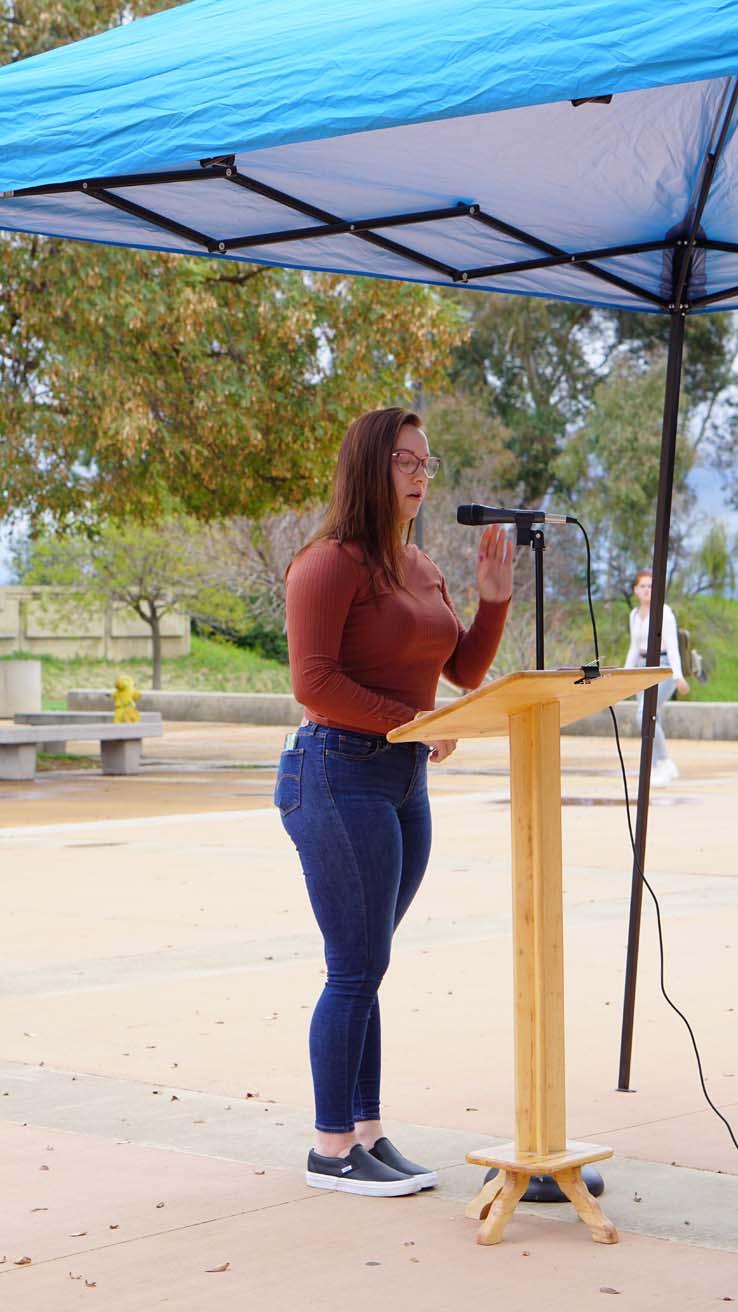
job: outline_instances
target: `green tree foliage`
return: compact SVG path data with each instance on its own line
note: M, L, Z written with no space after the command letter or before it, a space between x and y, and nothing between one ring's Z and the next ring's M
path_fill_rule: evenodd
M736 583L735 555L738 541L730 544L726 527L722 521L716 521L708 529L695 553L685 580L685 589L691 593L707 592L717 596L726 596L734 590Z
M6 64L85 37L123 23L133 18L175 7L181 0L42 0L0 0L0 64Z
M664 378L664 360L657 358L644 370L627 358L621 359L594 390L591 407L586 419L573 433L556 463L555 474L558 484L576 500L578 516L586 523L596 545L596 558L606 571L605 595L621 592L630 596L630 581L635 563L649 561L653 542L653 529L658 482ZM685 437L683 423L680 431L678 463L675 476L675 493L686 499L686 478L693 456Z
M455 351L449 376L454 387L472 399L508 455L501 463L504 480L519 487L522 500L535 506L552 487L552 469L571 425L584 414L598 376L591 350L595 313L591 308L521 297L488 295L470 296L468 292L454 294L469 317L469 336Z
M653 544L669 320L666 316L620 313L541 300L454 292L470 332L455 352L449 374L454 387L428 405L429 429L440 418L444 437L431 436L444 458L444 476L453 488L460 488L483 465L488 499L503 501L508 494L528 505L574 506L597 535L598 578L607 595L626 595L633 570L650 559ZM671 542L672 569L683 570L693 529L693 499L688 488L688 474L695 462L735 461L738 402L733 373L738 347L734 317L729 314L695 316L687 326ZM581 571L575 567L576 549L565 560L561 541L556 573L563 581L563 592L582 587Z
M313 500L324 493L338 442L349 419L362 410L407 395L407 379L438 381L449 350L461 335L453 308L424 287L251 267L33 238L7 240L2 250L3 303L0 312L0 334L5 342L0 381L6 420L2 437L6 509L24 508L36 518L48 510L59 520L87 515L156 517L172 497L188 512L204 519L264 512Z
M41 585L62 590L47 603L51 612L63 617L73 611L98 609L109 604L132 611L150 627L152 642L152 688L161 688L161 621L170 612L183 609L209 615L214 614L236 626L244 619L241 605L224 583L221 565L208 528L194 520L169 519L156 526L103 524L95 536L74 532L56 536L41 536L29 544L18 563L21 582L27 585Z

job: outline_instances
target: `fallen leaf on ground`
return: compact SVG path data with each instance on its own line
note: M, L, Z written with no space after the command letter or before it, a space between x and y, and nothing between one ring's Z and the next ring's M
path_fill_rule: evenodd
M69 1237L83 1237L87 1235L88 1231L82 1231L78 1232L72 1232Z
M620 1294L620 1291L612 1287L606 1286L600 1287L600 1292L610 1294Z
M119 1228L119 1224L117 1223L112 1223L114 1224L109 1224L109 1229L113 1230L117 1230Z
M27 1265L32 1263L32 1258L29 1256L25 1256L20 1259L15 1261L14 1264L18 1266L22 1266Z
M42 1164L39 1168L39 1170L44 1171L49 1171L49 1168L50 1169L48 1165Z
M68 1275L69 1279L77 1281L82 1279L81 1273L76 1275L69 1270Z
M164 1208L165 1204L163 1201L156 1204L156 1208L159 1209Z
M225 1262L225 1263L206 1269L206 1273L219 1273L224 1272L230 1269L230 1262Z
M95 1288L96 1286L96 1281L87 1281L85 1278L85 1287L90 1288Z
M180 1100L178 1095L171 1095L170 1101L178 1101Z
M48 1207L35 1207L29 1210L33 1213L40 1212L44 1212L48 1211Z
M256 1175L262 1175L262 1177L266 1173L264 1169L256 1169L252 1172Z

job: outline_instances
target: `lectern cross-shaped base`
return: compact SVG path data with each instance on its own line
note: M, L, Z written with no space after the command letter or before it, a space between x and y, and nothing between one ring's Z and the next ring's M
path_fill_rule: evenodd
M391 731L387 737L394 742L510 735L514 969L515 1087L516 1119L514 1143L467 1153L468 1162L499 1169L466 1210L468 1216L483 1221L476 1238L481 1245L498 1243L532 1175L552 1175L598 1243L616 1243L619 1235L583 1182L581 1166L613 1155L609 1147L566 1140L565 1114L560 729L670 676L667 668L608 669L592 680L580 670L523 672L508 675L448 706Z

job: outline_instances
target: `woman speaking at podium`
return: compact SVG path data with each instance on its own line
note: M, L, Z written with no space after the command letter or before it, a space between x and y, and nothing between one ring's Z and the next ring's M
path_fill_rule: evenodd
M433 707L440 674L467 690L479 686L499 646L512 589L512 552L503 530L491 526L480 539L477 574L479 605L469 630L460 624L438 567L410 541L413 523L440 462L431 453L417 414L395 407L367 412L350 425L340 448L331 499L321 527L294 559L287 572L287 628L293 692L306 710L301 727L289 736L280 760L275 796L285 828L299 852L310 901L324 939L327 977L310 1025L310 1056L316 1107L316 1146L308 1155L307 1182L313 1186L375 1196L407 1194L436 1184L436 1172L407 1160L383 1134L380 1118L380 1016L377 992L389 963L392 936L420 885L430 853L431 825L426 783L427 760L441 762L454 750L455 742L389 744L386 731Z

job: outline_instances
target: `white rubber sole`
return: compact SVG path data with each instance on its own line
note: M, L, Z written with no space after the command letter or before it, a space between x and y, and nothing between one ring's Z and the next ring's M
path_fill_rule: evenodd
M347 1179L314 1172L306 1171L306 1182L308 1186L328 1190L375 1197L386 1197L410 1195L420 1191L422 1187L418 1182L422 1177L409 1177L394 1181L364 1181Z
M437 1172L433 1171L415 1175L409 1178L413 1179L419 1183L420 1190L434 1187L438 1184L438 1177Z

